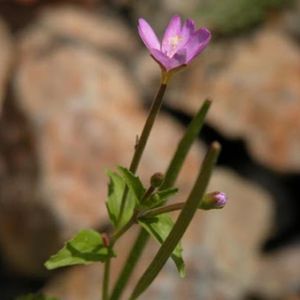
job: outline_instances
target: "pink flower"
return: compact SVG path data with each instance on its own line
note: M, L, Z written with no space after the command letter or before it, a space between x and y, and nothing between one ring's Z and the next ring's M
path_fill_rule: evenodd
M211 34L207 28L201 28L195 31L195 24L193 20L187 19L182 26L181 22L181 18L175 14L171 19L164 33L162 42L160 43L155 33L149 24L144 19L140 18L138 22L138 31L141 38L153 57L167 72L171 70L188 64L204 50L210 41Z

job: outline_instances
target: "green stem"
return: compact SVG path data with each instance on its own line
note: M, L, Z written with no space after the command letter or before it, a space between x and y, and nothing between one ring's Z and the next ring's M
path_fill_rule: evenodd
M160 110L167 85L168 84L161 84L157 94L152 104L148 117L146 121L140 137L138 140L133 158L132 159L129 170L133 173L135 173L137 169L144 150L147 142L155 120Z
M169 235L148 267L138 282L129 300L136 300L149 286L158 274L166 262L181 239L192 219L199 205L200 200L204 195L206 189L214 166L220 151L220 144L214 142L206 155L199 173L193 188L180 214Z
M119 299L128 281L129 277L128 275L132 274L133 270L138 262L144 248L150 236L148 234L144 229L141 229L139 234L135 242L131 248L135 250L134 251L130 251L125 264L116 282L112 293L110 297L110 300L115 300Z
M140 138L139 138L135 147L135 151L130 165L129 169L132 173L136 172L143 153L155 120L160 110L163 98L167 85L167 84L162 83L154 100L152 103L149 114L143 128ZM124 211L126 198L128 193L128 188L126 187L123 194L121 203L120 212L118 218L118 223L121 219Z
M160 110L162 103L163 97L165 93L167 85L167 80L166 82L162 82L156 96L153 101L147 118L145 123L140 137L137 141L135 146L135 150L129 169L132 173L136 172L140 162L143 153L156 118ZM125 204L128 192L128 187L126 187L123 193L121 202L120 211L117 222L118 224L122 218L123 213L125 208ZM105 263L105 268L106 272L103 280L107 280L107 282L103 282L103 286L107 291L109 284L109 278L110 258ZM123 232L119 232L117 238L125 232L129 228L125 228ZM132 225L131 223L129 227Z
M160 188L160 190L170 187L174 185L188 152L193 143L197 137L203 126L205 117L211 104L211 101L205 100L201 107L189 125L184 135L179 143L167 170L165 176L164 182ZM116 283L113 289L111 300L118 300L124 289L130 277L135 266L141 255L143 250L147 243L149 239L149 235L145 230L141 228L134 244L130 251L130 261L128 257L125 263ZM138 253L135 253L136 249L140 249Z
M109 298L109 286L110 272L111 258L108 258L105 263L104 266L103 284L102 291L102 300L108 300ZM129 221L119 230L114 233L110 239L109 244L110 242L109 247L113 248L113 247L115 243L135 222L137 216L136 212Z
M159 207L154 208L142 211L136 215L136 220L138 220L141 218L152 218L158 215L175 211L183 209L185 202L178 202L180 203L175 203L170 205ZM206 194L205 194L201 201L200 202L198 208L203 210L220 209L224 207L226 203L226 201L222 204L218 203L218 200L217 195L221 192L211 192Z
M104 269L103 281L102 290L102 300L108 300L109 294L108 288L109 288L110 269L110 267L111 261L112 260L108 259L105 264Z
M160 214L171 212L183 209L185 202L179 202L181 203L176 203L166 206L150 209L141 214L138 218L150 218Z

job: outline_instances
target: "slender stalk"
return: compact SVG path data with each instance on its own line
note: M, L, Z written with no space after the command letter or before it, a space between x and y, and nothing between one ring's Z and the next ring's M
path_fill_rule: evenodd
M109 294L109 290L108 292L109 287L110 269L111 260L109 258L105 264L104 269L103 281L102 288L102 300L108 300Z
M155 120L161 107L162 102L163 98L167 85L166 83L162 83L154 100L152 103L149 114L143 128L140 138L139 138L135 147L135 151L130 165L129 169L132 173L136 172L143 153ZM125 188L123 195L119 214L118 219L120 221L122 217L124 211L126 198L128 193L128 188Z
M142 131L140 138L138 138L135 146L135 150L129 169L132 173L136 172L146 145L151 131L153 127L156 118L160 110L162 103L163 97L165 93L167 85L168 80L162 81L159 89L156 96L153 101L147 118ZM110 259L105 262L105 268L103 283L103 289L105 289L105 296L107 297L109 283L109 279ZM120 213L119 214L117 223L119 223L122 217L125 208L125 204L128 192L128 187L126 187L123 193L120 209ZM132 224L123 230L126 230L123 232L116 233L117 238L126 231ZM108 298L102 298L106 300ZM117 239L115 237L114 241ZM104 290L103 293L104 296Z
M144 229L141 229L139 234L135 242L131 248L135 250L134 251L130 251L125 264L116 282L112 293L109 299L111 300L115 300L119 299L127 283L129 278L128 274L132 274L133 270L138 262L144 248L150 236L149 235Z
M135 173L137 169L144 150L157 115L160 110L164 94L165 94L166 89L167 85L166 83L162 83L154 100L150 109L150 111L146 121L140 137L136 146L135 152L131 162L129 170L134 173Z
M102 300L108 300L109 298L109 286L110 274L111 258L108 258L105 263L104 266L104 271L102 287ZM134 224L136 219L137 213L135 213L129 221L119 230L114 233L110 239L109 243L109 247L113 248L114 245L117 240Z
M185 202L181 202L179 203L175 203L167 206L159 207L151 209L148 210L139 216L137 217L146 218L150 218L160 214L171 212L183 209Z
M129 300L136 300L149 286L158 274L166 262L181 239L192 219L199 205L199 199L202 199L207 186L213 169L220 151L220 144L214 142L206 155L199 173L193 188L180 214L169 235L144 273L138 282Z
M188 152L197 137L203 126L205 117L208 111L211 104L211 100L205 100L201 107L189 125L184 135L179 143L167 170L165 174L165 178L160 190L173 186L175 183ZM111 300L118 300L125 287L140 256L149 239L149 235L145 230L141 228L135 242L130 251L130 254L126 261L115 285L112 293ZM136 249L140 249L138 253L135 253Z

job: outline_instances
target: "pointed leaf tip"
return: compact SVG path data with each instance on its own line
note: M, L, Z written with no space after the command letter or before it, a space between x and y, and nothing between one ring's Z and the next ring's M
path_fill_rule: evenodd
M112 250L104 246L101 235L97 232L91 229L87 229L81 231L77 234L70 240L66 243L64 247L46 261L45 266L48 270L50 270L62 267L74 265L84 265L99 261L104 262L110 257L114 256Z

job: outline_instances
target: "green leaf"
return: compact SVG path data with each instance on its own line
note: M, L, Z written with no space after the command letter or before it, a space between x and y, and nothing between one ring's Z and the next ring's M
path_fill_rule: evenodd
M124 178L115 172L108 171L108 176L110 177L110 181L108 187L108 199L106 204L110 219L115 228L120 228L124 226L128 222L132 216L136 205L136 201L132 194L131 190L129 190L126 200L125 205L122 216L122 219L118 222L121 206L122 199L126 184Z
M38 293L36 294L29 294L17 297L16 300L58 300L58 298L54 297L45 296L45 295Z
M123 167L119 166L118 169L126 183L126 184L132 193L134 197L137 204L140 204L141 200L142 199L144 195L146 190L143 185L139 178L139 177L136 176L131 172L127 169Z
M147 202L145 203L147 208L153 208L164 204L171 196L175 195L178 191L178 189L176 188L166 188L168 189L161 190L153 194Z
M81 231L72 239L66 242L65 246L49 259L45 264L46 268L50 270L66 266L77 265L84 265L99 261L102 262L106 261L108 258L114 256L112 250L104 246L101 235L97 232L91 229L87 229Z
M162 214L152 218L142 219L139 220L139 224L155 239L161 244L163 243L171 231L174 224L170 216L166 214ZM182 256L182 248L180 242L174 250L171 256L174 262L181 277L185 277L185 267L184 262Z

